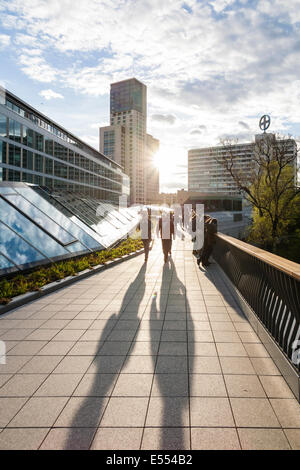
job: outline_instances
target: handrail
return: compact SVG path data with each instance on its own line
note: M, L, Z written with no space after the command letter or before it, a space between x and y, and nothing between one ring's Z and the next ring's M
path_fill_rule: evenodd
M213 253L213 257L251 308L253 312L269 333L294 369L300 372L300 364L298 358L298 354L300 346L300 265L270 253L229 236L219 233L216 237L216 242Z
M217 237L222 239L251 255L259 259L281 271L282 271L300 281L300 264L286 259L277 255L271 253L259 248L227 235L218 232Z

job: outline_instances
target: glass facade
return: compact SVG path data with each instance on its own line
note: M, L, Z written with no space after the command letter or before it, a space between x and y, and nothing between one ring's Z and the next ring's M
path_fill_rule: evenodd
M139 221L139 207L117 209L114 205L94 199L88 198L83 194L62 190L50 192L48 188L18 182L14 183L4 182L0 184L0 276L11 272L30 268L37 265L51 262L110 247L134 230Z
M120 166L56 125L31 107L0 87L0 181L21 181L46 186L51 190L62 189L81 193L88 197L117 204L121 195L129 195L130 188L128 178L122 171Z
M125 80L117 83L111 84L110 99L110 114L117 113L127 111L135 110L141 113L146 114L146 86L134 78L129 80Z

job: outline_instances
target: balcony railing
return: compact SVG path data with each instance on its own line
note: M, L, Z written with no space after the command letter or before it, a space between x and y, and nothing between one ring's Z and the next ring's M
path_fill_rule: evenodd
M253 313L258 321L257 333L264 331L260 339L266 338L265 329L269 336L273 339L272 344L277 346L282 353L281 357L288 362L289 370L287 380L299 400L300 343L300 265L226 235L218 234L213 256L233 284L251 313L253 319ZM267 339L267 348L269 351L270 338ZM279 360L279 368L282 370ZM286 370L286 364L282 367Z

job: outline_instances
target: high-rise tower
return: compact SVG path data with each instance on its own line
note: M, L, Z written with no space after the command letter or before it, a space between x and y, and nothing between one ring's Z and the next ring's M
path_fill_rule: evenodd
M130 178L130 200L131 204L135 203L142 204L152 202L147 196L147 171L150 171L151 163L149 166L149 146L147 146L147 89L145 85L136 79L132 78L111 84L110 97L110 126L100 127L100 148L103 153L121 165L126 173ZM158 186L156 191L159 192Z

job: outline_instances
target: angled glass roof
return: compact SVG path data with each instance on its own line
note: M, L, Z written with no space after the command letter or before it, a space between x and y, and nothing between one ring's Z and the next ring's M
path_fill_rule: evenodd
M105 202L87 198L82 195L64 191L50 193L48 189L24 183L6 183L0 183L0 276L14 271L26 269L42 264L51 262L110 247L134 230L139 221L139 208L118 208Z

